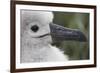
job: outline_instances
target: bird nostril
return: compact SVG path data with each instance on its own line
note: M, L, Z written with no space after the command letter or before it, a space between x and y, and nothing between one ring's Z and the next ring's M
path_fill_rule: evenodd
M33 32L37 32L39 28L37 25L35 25L31 27L31 29Z

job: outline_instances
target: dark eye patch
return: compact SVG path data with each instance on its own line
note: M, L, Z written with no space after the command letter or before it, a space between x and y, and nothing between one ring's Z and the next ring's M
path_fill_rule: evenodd
M33 32L37 32L39 29L39 28L37 25L33 25L31 28L31 29Z

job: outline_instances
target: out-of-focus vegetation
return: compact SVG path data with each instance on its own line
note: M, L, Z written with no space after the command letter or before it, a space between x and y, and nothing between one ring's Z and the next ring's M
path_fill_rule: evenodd
M74 29L78 29L83 32L86 36L87 37L87 41L86 42L72 41L60 41L60 42L56 40L56 41L53 42L57 42L53 44L55 45L61 49L62 50L64 50L64 53L68 55L70 60L80 60L89 59L89 43L88 39L89 35L89 13L82 13L68 12L54 12L54 21L53 22L57 24L61 25L65 27Z

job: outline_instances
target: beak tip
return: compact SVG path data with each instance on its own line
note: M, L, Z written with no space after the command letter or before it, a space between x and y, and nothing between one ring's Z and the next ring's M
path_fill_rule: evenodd
M87 42L87 40L86 36L83 35L80 39L80 42Z
M79 31L80 33L79 32L80 37L79 41L82 42L87 42L87 38L86 37L84 33L83 35L83 33Z

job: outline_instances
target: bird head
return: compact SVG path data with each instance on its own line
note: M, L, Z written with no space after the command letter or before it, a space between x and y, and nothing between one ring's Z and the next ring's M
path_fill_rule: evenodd
M53 13L52 12L40 11L36 11L26 10L22 10L21 13L21 36L24 37L26 38L24 39L30 39L34 42L32 43L40 43L47 44L52 42L51 36L50 33L50 31L51 33L49 24L52 22L53 22Z
M46 11L38 11L26 10L22 10L21 13L21 35L22 37L26 37L31 39L35 39L33 40L44 43L49 43L47 42L51 43L52 42L52 38L54 38L58 40L69 40L82 41L86 41L86 38L83 33L77 30L75 30L67 28L64 27L53 23L53 19L54 17L52 12Z

